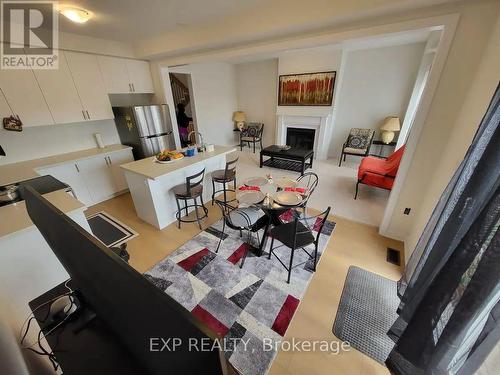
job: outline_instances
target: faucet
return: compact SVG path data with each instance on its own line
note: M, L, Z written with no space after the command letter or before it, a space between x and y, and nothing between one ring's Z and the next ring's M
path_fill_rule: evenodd
M188 139L189 140L192 134L198 134L200 138L201 145L202 151L205 151L205 145L203 139L203 137L201 133L197 131L191 131L188 135L187 137ZM196 144L196 140L195 138L195 142Z

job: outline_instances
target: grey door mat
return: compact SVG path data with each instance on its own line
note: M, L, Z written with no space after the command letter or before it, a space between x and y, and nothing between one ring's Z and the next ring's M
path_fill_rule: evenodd
M349 342L351 346L380 363L384 363L393 347L394 343L386 334L397 317L396 311L400 301L397 295L397 282L355 266L351 266L348 271L332 332L341 340Z

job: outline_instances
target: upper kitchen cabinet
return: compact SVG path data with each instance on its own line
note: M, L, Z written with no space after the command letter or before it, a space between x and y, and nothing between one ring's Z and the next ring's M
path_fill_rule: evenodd
M33 71L35 75L54 119L55 123L68 123L88 120L81 102L68 66L64 51L59 51L59 65L58 69L38 69Z
M94 120L113 119L114 117L111 105L100 70L97 56L89 54L76 52L65 52L67 62L88 121L89 120Z
M137 93L154 93L154 90L149 63L147 61L126 59L127 69L131 85L132 92Z
M148 62L144 61L105 56L98 56L98 59L106 89L109 94L126 93L154 93L154 91L149 64Z
M32 70L26 70L12 69L8 70L0 69L0 87L13 114L18 116L22 122L24 127L41 126L54 124L53 118L42 93Z
M102 75L105 86L108 93L128 93L132 92L130 83L128 75L127 67L125 59L113 57L105 56L98 56L98 60Z

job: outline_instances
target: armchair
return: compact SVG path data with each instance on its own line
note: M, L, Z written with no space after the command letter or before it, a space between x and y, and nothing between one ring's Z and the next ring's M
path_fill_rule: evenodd
M341 166L342 158L344 162L346 159L346 155L361 156L368 156L375 132L374 130L370 129L356 128L352 128L347 139L343 145L341 154L339 162L339 167Z
M359 184L364 184L388 190L391 190L405 149L405 144L403 146L386 158L374 156L368 156L363 158L358 170L358 180L356 184L356 189L354 199L357 199Z
M253 151L255 154L255 144L259 142L261 149L263 148L262 143L262 137L264 125L263 123L248 123L244 128L240 130L240 148L242 152L245 141L250 148L250 143L253 143Z

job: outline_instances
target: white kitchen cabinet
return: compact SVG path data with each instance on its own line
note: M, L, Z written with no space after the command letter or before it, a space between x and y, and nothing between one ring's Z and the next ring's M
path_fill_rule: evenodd
M127 182L124 175L124 171L119 165L134 161L131 149L121 151L108 154L108 159L111 167L114 181L115 185L115 191L118 192L122 191L128 188Z
M93 204L93 199L88 188L87 184L80 165L80 161L76 161L60 165L38 169L37 172L41 175L50 175L67 184L71 187L77 199L81 202L88 206Z
M35 75L54 119L55 123L60 124L85 121L86 117L75 85L72 77L63 51L59 51L59 65L58 69L38 69L34 70Z
M110 93L154 93L154 89L151 74L149 63L146 61L113 57L105 56L98 56L98 60L101 71L107 92Z
M127 59L126 63L129 79L131 84L132 92L137 93L154 93L154 89L151 74L149 63L147 61Z
M0 87L7 101L15 115L19 116L22 122L24 127L41 126L54 124L54 121L34 74L32 70L6 69L0 69Z
M104 154L100 154L89 158L77 160L54 166L50 166L36 169L40 175L50 175L67 184L72 188L78 200L88 206L96 204L112 197L128 188L123 171L119 166L123 164L134 160L131 149L126 149Z
M107 155L101 155L95 157L82 160L78 162L82 174L89 187L89 190L92 198L93 204L95 204L109 198L115 194L115 185L111 166L107 158Z
M132 92L127 69L126 60L121 58L106 56L97 56L103 80L108 94L109 93L128 93Z
M83 107L87 116L87 120L94 120L113 119L114 117L110 101L104 83L96 56L90 54L75 52L65 52L67 62Z

